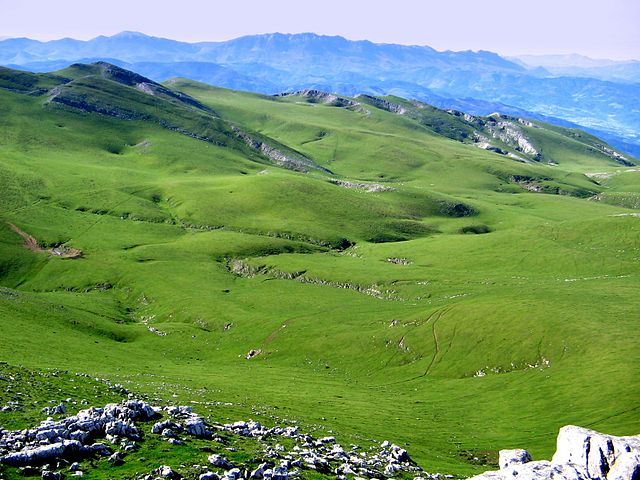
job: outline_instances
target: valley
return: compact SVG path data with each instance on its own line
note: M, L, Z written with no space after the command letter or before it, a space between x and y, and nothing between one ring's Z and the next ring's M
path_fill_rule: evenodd
M218 88L181 77L160 83L101 61L40 75L0 67L0 360L4 361L2 380L14 388L0 389L0 407L16 401L21 410L0 411L0 425L6 429L26 428L47 418L41 407L72 397L70 413L79 411L81 397L97 407L127 399L116 383L134 396L159 405L192 405L195 412L219 423L265 419L269 425L295 421L303 431L370 448L387 440L404 448L424 471L466 477L495 465L498 449L526 444L536 458L551 457L558 428L571 423L617 435L636 434L640 427L640 377L637 338L640 243L640 172L635 159L585 132L509 115L473 116L395 97L325 95L306 91L274 96ZM117 467L100 458L84 474L89 479L147 473L158 456L174 468L206 460L193 444L173 449L154 439L139 470L130 460ZM244 446L236 456L254 467L255 445ZM76 374L105 379L105 383L73 385ZM302 478L319 478L332 473L303 470ZM16 479L17 469L4 466L0 474ZM55 256L56 250L81 254Z

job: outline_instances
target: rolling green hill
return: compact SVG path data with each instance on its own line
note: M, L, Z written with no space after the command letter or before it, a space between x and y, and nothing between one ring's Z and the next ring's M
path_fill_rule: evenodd
M637 347L640 274L639 169L602 141L581 132L510 117L471 117L396 98L342 98L316 92L274 97L221 89L179 78L161 85L107 64L77 65L49 75L0 70L0 360L38 372L60 369L103 377L163 402L225 402L206 411L217 419L244 420L263 410L364 446L388 439L403 446L424 469L463 476L486 469L499 449L526 444L537 458L551 455L556 429L569 422L620 435L637 433L640 426L640 354ZM36 403L22 401L23 412L0 412L0 426L24 425L29 420L46 418ZM86 478L105 478L134 473L130 462L119 474L103 461ZM166 463L197 462L184 452L162 454ZM35 401L61 400L55 389L44 389ZM10 391L0 393L0 406L17 396Z

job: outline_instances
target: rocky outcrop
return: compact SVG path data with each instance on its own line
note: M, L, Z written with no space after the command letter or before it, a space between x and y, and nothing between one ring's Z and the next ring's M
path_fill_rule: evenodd
M153 119L150 115L123 106L100 101L83 93L77 93L65 85L51 89L46 105L53 105L78 110L89 113L95 113L124 120L139 120L148 121Z
M387 100L380 98L364 94L358 94L355 98L361 99L365 102L377 108L401 115L407 114L407 109L403 106L399 104L391 102Z
M541 155L538 149L532 144L530 139L525 134L517 123L517 120L514 121L507 117L496 114L489 117L484 126L485 131L495 138L512 147L517 151L533 157L537 160L541 160Z
M640 476L640 436L618 437L604 434L584 428L570 425L562 428L558 434L556 451L551 461L533 461L526 450L500 450L500 470L486 472L470 480L511 480L516 477L520 480L638 480Z
M635 164L627 159L624 155L621 154L607 146L602 144L597 143L593 146L599 151L613 160L625 166L634 166Z
M100 61L93 63L98 69L101 76L105 78L127 86L135 86L142 83L155 84L157 83L141 75L109 63L107 62Z
M359 106L359 103L344 97L339 96L335 94L313 89L305 89L297 92L277 94L276 96L284 97L291 96L298 96L306 98L313 102L325 104L342 108L354 108Z
M257 151L277 165L284 168L300 172L307 172L312 169L318 170L327 173L332 174L333 172L317 164L300 153L286 150L282 148L277 148L257 136L251 135L236 127L231 127L237 138L253 150Z
M553 463L569 463L578 465L585 470L590 478L597 479L606 479L609 471L621 454L630 453L640 454L640 436L624 437L618 437L602 434L595 431L575 426L565 426L560 431L557 441L557 450L552 459Z
M376 298L384 300L402 301L403 299L397 296L397 292L393 290L383 290L378 284L366 285L361 285L349 282L340 282L332 281L306 275L304 271L298 272L286 272L273 267L264 265L254 266L240 259L231 258L226 261L226 267L228 271L236 275L244 277L253 277L257 275L264 275L274 279L291 280L304 283L327 286L332 288L347 289Z

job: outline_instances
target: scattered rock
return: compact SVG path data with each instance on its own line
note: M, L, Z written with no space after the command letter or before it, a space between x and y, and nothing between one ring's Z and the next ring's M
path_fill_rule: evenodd
M220 476L217 474L213 472L207 472L200 475L199 474L198 480L220 480Z
M120 452L116 452L109 456L108 460L109 462L114 464L115 465L120 465L125 462L123 462L123 458L121 453Z
M385 441L379 449L357 452L358 447L354 446L347 452L332 435L318 438L302 432L297 425L267 427L254 420L209 425L188 406L170 406L163 409L171 417L152 424L151 429L153 434L165 436L172 445L182 444L187 439L177 438L177 434L220 441L210 433L213 429L245 437L256 438L265 445L262 459L258 467L251 470L245 465L236 466L207 445L199 450L213 453L208 458L210 465L226 470L223 475L208 471L207 467L199 468L202 480L233 480L248 479L285 480L299 476L301 470L311 470L326 474L333 471L337 475L367 478L379 478L385 475L401 476L422 471L411 460L406 450L397 445ZM120 404L109 404L101 408L91 407L59 421L48 419L33 429L0 432L0 463L24 468L35 465L57 465L62 469L69 461L99 456L108 458L109 463L119 464L124 461L126 452L137 450L136 441L142 441L142 426L138 422L158 419L160 410L140 401L131 399ZM179 474L168 466L163 466L143 477L152 480L156 478L181 478ZM68 470L82 476L79 463L72 463ZM115 452L104 443L94 442L100 438L108 440L116 448ZM279 438L290 439L282 444L265 440ZM236 450L228 446L229 451Z
M254 470L250 473L250 478L255 479L262 479L264 476L265 469L266 469L268 465L266 463L262 463Z
M227 459L224 457L218 454L213 454L208 457L208 461L215 466L223 468L229 467L230 465Z
M396 190L395 188L379 184L373 184L357 182L335 179L331 179L329 182L342 187L352 189L363 190L370 193L387 192Z
M40 411L48 415L59 415L66 414L67 410L66 411L66 406L65 404L61 402L61 403L55 406L51 407L45 407Z
M412 263L409 259L403 258L393 257L389 257L391 258L387 258L387 262L400 265L409 265Z
M169 466L163 465L165 466L160 466L157 470L158 475L165 478L177 478L177 474L173 471L171 467Z
M261 354L263 350L259 349L251 349L247 354L245 358L248 360L249 360Z
M63 478L62 474L59 472L52 472L47 470L43 470L41 476L42 480L62 480Z

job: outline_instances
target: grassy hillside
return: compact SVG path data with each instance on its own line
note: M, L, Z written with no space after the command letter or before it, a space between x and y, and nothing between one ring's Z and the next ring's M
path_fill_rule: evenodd
M206 412L218 418L247 419L263 408L280 418L296 419L308 428L334 432L341 441L369 444L388 439L405 447L426 471L467 475L484 469L500 448L527 446L537 458L551 456L558 427L571 422L616 434L635 434L640 428L640 379L637 347L640 234L637 199L640 173L578 143L575 132L548 126L524 127L542 148L546 161L521 161L450 138L418 116L398 114L354 98L346 108L299 96L271 97L220 89L181 79L145 91L140 78L93 66L78 66L49 76L3 70L0 92L0 306L0 359L40 372L52 368L97 375L169 402L227 402L232 405ZM286 169L237 135L238 129L289 156L304 160L306 173ZM80 259L63 258L46 252L66 247L82 250ZM39 247L29 251L12 225L35 239ZM38 400L60 400L60 394L45 389ZM113 470L96 469L89 478L113 477ZM27 418L44 418L37 408L25 405ZM183 463L192 457L170 454L167 461ZM0 425L13 425L17 418L3 414ZM457 115L432 110L443 122ZM55 96L75 100L56 105ZM249 350L260 350L253 359L245 359Z

